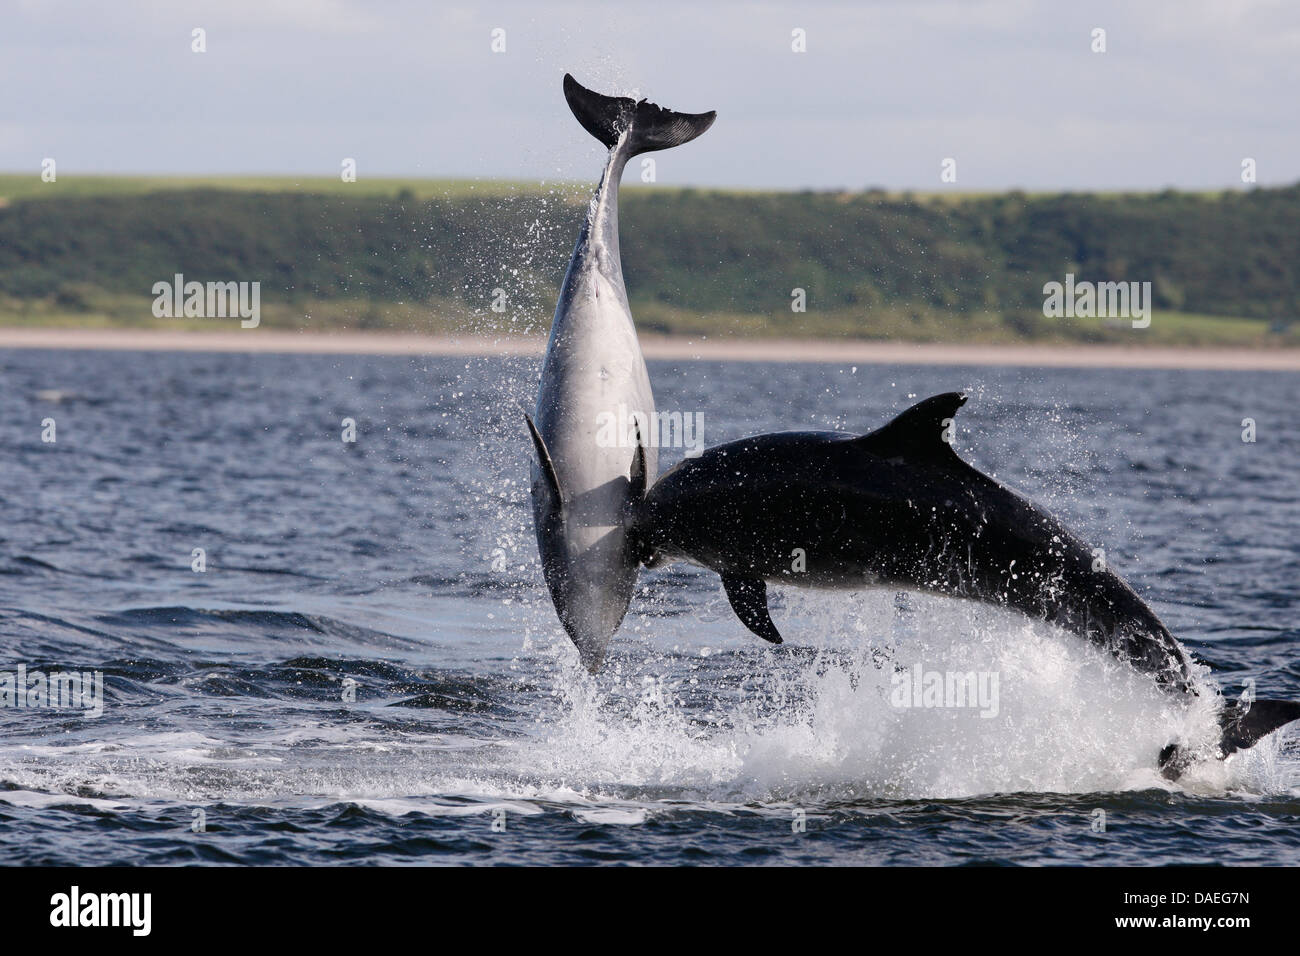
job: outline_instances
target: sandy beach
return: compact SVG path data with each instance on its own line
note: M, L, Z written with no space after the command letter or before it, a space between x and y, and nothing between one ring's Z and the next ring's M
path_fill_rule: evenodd
M1300 349L1187 348L1096 345L982 345L834 340L672 338L646 335L641 338L644 353L649 359L864 364L982 365L1048 367L1161 368L1300 371ZM393 333L316 333L261 329L215 332L116 329L0 328L0 349L64 349L382 355L475 356L540 356L546 346L544 337L441 336Z

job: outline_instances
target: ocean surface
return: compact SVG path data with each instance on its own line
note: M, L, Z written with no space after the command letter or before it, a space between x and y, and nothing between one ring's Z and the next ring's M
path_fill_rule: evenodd
M707 445L762 431L804 428L874 429L917 399L945 390L969 390L953 445L963 457L1063 516L1142 593L1204 667L1201 699L1189 708L1075 637L988 607L915 595L777 590L772 612L788 643L768 647L734 619L714 575L682 565L646 572L602 674L583 674L542 583L527 498L530 446L517 402L531 406L539 363L531 360L85 352L0 351L0 673L102 672L102 716L65 708L0 706L0 844L6 864L1119 864L1300 862L1300 732L1294 727L1171 784L1155 772L1156 754L1171 738L1204 736L1216 695L1300 698L1300 419L1300 377L1293 374L651 362L659 409L700 414ZM996 708L895 707L893 675L922 668L998 675ZM1256 421L1257 442L1242 442L1243 418ZM665 448L661 470L682 454Z

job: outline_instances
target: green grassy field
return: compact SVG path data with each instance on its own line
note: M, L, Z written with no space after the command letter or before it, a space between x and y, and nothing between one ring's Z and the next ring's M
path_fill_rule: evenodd
M337 177L233 176L154 176L148 175L116 176L59 174L57 182L45 183L35 174L0 173L0 201L41 199L135 196L164 191L209 190L244 192L285 192L332 196L375 197L394 198L407 195L418 200L475 196L501 196L524 193L540 193L555 189L565 192L590 189L590 184L568 183L545 184L499 180L392 178L361 177L349 184Z
M967 342L983 344L1010 344L1031 341L1047 344L1086 343L1129 345L1255 347L1264 345L1300 347L1300 328L1272 334L1265 320L1155 311L1149 329L1133 329L1127 323L1087 324L1042 318L1030 333L993 312L966 318L959 332L944 314L883 310L809 315L798 331L756 314L678 312L648 302L632 309L642 334L751 338L794 337L919 342ZM330 299L263 303L260 327L287 330L354 332L383 331L427 334L540 335L549 327L549 317L472 312L455 300L408 303ZM155 318L151 310L152 298L101 293L74 311L50 301L0 298L0 327L167 329L200 332L238 329L238 319Z
M558 181L544 184L532 181L363 176L348 184L336 176L232 175L89 175L61 174L55 183L44 183L36 173L0 173L0 201L71 197L144 195L151 192L194 189L251 192L292 192L324 195L396 197L403 194L419 199L536 194L552 191L585 195L594 187L591 181ZM923 191L874 190L832 193L847 198L872 194L891 201L948 204L985 200L1007 194L990 191L951 190ZM697 191L740 197L772 193L763 189L706 187ZM634 194L679 188L624 182L621 191ZM1100 192L1087 194L1100 199L1119 200L1146 195L1140 193ZM1222 198L1226 191L1202 190L1182 194L1210 200ZM1016 194L1029 199L1040 199L1061 194L1035 191Z

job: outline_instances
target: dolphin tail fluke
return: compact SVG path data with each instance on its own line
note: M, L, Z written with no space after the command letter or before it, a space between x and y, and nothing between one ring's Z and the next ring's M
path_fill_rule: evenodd
M1223 734L1220 747L1224 756L1253 745L1264 736L1287 724L1300 719L1300 702L1264 699L1254 701L1244 708L1239 702L1231 702L1226 705L1219 719Z
M1300 702L1262 699L1245 706L1238 702L1228 702L1218 718L1222 734L1219 745L1219 757L1224 758L1237 751L1249 748L1271 732L1300 719ZM1160 771L1167 779L1176 780L1195 760L1195 756L1179 745L1171 744L1162 751L1159 760Z
M564 76L564 94L573 114L587 131L607 147L613 149L626 131L627 137L624 146L628 156L681 145L699 136L711 126L717 113L686 114L662 108L645 100L637 101L627 97L615 97L598 93L581 86L569 73Z

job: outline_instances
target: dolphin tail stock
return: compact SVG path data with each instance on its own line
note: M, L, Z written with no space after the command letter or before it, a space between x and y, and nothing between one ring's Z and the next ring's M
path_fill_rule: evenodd
M1244 705L1234 701L1226 704L1219 716L1221 734L1218 757L1222 759L1237 751L1247 749L1271 732L1300 719L1300 702L1268 699L1259 699ZM1196 759L1195 755L1179 744L1170 744L1161 751L1159 765L1162 775L1171 780L1177 780Z
M666 149L689 142L706 131L716 119L716 111L692 114L668 110L647 101L601 94L581 86L571 75L566 73L563 83L565 97L575 117L588 132L610 149L617 147L623 135L627 134L623 147L629 157L646 152Z

